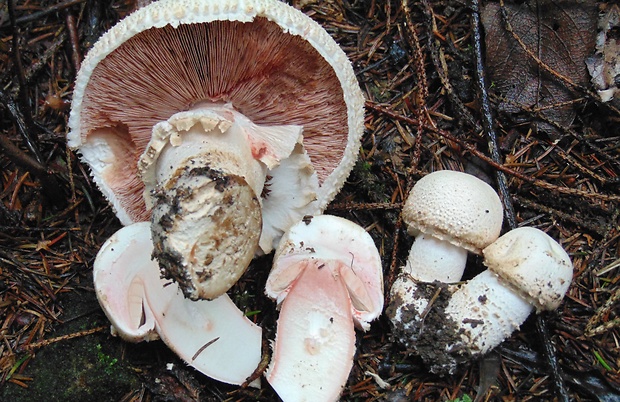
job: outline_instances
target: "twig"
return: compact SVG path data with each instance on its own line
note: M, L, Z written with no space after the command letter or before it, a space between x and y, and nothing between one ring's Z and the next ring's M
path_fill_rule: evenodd
M50 345L51 344L72 339L87 336L99 332L106 330L109 326L100 326L92 329L81 331L74 333L60 336L53 338L43 340L23 346L25 350L29 351Z
M16 24L21 25L29 22L36 21L47 15L51 14L64 9L83 2L85 0L72 0L61 3L47 7L45 9L23 16L16 20Z
M8 5L9 15L13 32L12 45L12 50L16 73L19 85L19 91L18 91L20 107L23 111L23 121L26 126L20 126L19 134L23 137L27 147L35 157L39 163L44 164L44 159L34 141L30 136L31 132L35 126L31 111L28 95L28 88L21 59L21 54L19 44L19 32L16 21L14 0L9 0Z
M422 123L426 129L439 135L449 141L456 143L475 156L495 168L518 179L547 190L564 194L607 201L620 202L620 196L595 193L577 189L563 187L551 184L539 179L537 179L505 166L497 163L492 159L465 141L450 134L447 131ZM390 117L404 122L408 124L416 125L419 124L414 118L408 117L368 101L366 101L366 107L384 114Z
M485 67L483 62L481 25L478 0L471 0L471 21L475 62L475 70L476 84L478 88L483 130L488 141L489 154L495 163L502 164L502 157L500 156L496 133L495 132L486 81ZM508 222L510 229L515 229L517 225L514 208L511 199L506 178L503 172L499 170L495 170L499 193L504 209L505 216Z
M78 35L75 21L75 17L71 14L67 12L66 20L67 30L68 30L71 47L71 57L73 65L75 72L79 71L81 62L80 50L79 39Z

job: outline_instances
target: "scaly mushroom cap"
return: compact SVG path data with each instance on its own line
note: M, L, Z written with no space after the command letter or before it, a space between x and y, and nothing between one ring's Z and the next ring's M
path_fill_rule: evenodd
M107 32L86 55L76 81L69 123L68 145L80 151L83 160L91 166L95 182L113 205L122 224L148 220L150 213L143 198L144 185L137 174L137 162L150 140L153 127L177 113L188 110L204 102L228 103L256 124L265 126L296 125L303 127L304 145L318 176L320 187L317 196L317 210L323 210L342 185L357 157L363 126L363 98L347 57L325 30L301 12L277 0L185 0L160 0L136 11Z
M492 187L474 176L462 172L443 170L428 174L417 182L412 189L406 201L402 211L404 220L409 226L410 233L415 235L420 232L431 235L454 245L479 254L483 248L498 238L501 231L503 212L501 201Z
M274 265L266 284L266 294L282 303L271 362L265 376L281 398L285 401L335 401L342 391L351 370L355 348L354 320L363 329L369 329L369 322L381 313L383 305L383 283L380 257L372 239L361 227L341 218L325 215L313 217L305 217L304 221L293 226L284 236L276 252Z
M520 292L522 296L530 301L538 311L556 309L560 304L571 283L573 272L572 262L564 249L553 239L545 233L538 229L530 227L521 227L508 232L483 250L484 264L504 281Z
M135 342L160 338L187 363L209 377L231 384L243 384L259 364L261 356L261 329L246 318L226 294L212 301L190 301L183 296L177 285L160 278L158 263L150 258L153 248L149 222L140 222L122 228L103 244L95 260L93 272L95 289L101 306L113 327L113 331L126 340Z

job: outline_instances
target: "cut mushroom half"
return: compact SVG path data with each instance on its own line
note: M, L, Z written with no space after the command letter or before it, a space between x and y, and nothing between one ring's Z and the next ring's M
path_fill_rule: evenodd
M105 33L87 54L76 79L69 125L68 143L90 165L93 177L124 225L150 220L155 256L165 277L175 280L190 299L213 299L224 293L244 272L255 253L270 253L285 230L304 216L321 212L341 187L356 160L363 128L363 97L347 56L323 28L299 11L277 0L190 0L186 1L160 0L139 9Z
M370 235L361 227L345 219L327 215L305 217L303 221L295 225L284 235L275 255L273 267L266 284L266 294L277 301L281 307L271 363L266 373L267 380L284 401L336 401L343 389L352 367L355 350L355 325L364 330L369 329L369 323L380 315L383 307L383 281L380 256Z
M253 372L261 360L261 329L244 316L226 294L212 301L192 301L184 298L177 285L160 278L158 264L150 258L153 247L149 222L142 222L123 227L104 243L96 258L94 266L94 283L97 296L102 308L112 324L114 333L131 342L147 341L160 338L188 364L211 378L231 384L242 384Z

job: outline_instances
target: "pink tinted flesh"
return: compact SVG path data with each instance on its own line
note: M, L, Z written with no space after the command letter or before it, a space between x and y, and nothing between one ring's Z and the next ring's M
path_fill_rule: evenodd
M274 351L270 368L266 377L272 386L283 400L328 401L337 399L345 385L352 367L355 348L355 335L351 312L351 304L346 287L340 275L341 263L335 261L306 260L297 263L305 265L304 270L292 285L290 290L283 302L279 317Z
M314 165L321 183L339 164L346 146L348 134L347 113L341 86L331 66L301 37L282 33L280 26L263 18L257 18L251 23L219 21L208 24L191 24L144 31L126 42L100 62L94 70L83 101L80 128L83 141L87 143L91 134L108 127L123 128L125 133L110 131L110 135L129 137L133 152L120 154L116 163L124 169L136 165L137 160L127 160L128 154L141 155L148 143L153 126L180 111L186 110L203 101L231 102L235 108L259 125L300 125L304 127L304 144ZM145 215L145 205L141 199L136 202L134 194L117 194L121 205L135 221ZM142 183L137 178L129 183L132 193L142 194ZM111 188L120 188L111 176L108 183Z

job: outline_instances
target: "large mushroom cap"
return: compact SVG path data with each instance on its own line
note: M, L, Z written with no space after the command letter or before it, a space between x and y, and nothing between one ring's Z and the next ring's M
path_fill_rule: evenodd
M339 190L356 159L363 127L363 98L347 57L325 30L301 12L277 0L185 0L160 0L136 11L111 29L98 41L85 58L76 80L69 125L68 144L79 150L83 158L91 167L95 181L113 205L122 224L147 220L150 214L142 196L144 186L137 175L137 162L150 140L152 128L176 113L187 110L202 102L229 103L256 124L269 126L298 125L303 127L304 144L321 184L317 196L317 208L322 210ZM252 150L260 156L261 148Z
M559 306L571 283L573 272L572 262L564 249L553 239L545 233L538 229L530 227L521 227L508 232L483 250L484 264L502 279L516 289L539 310L553 310Z
M501 201L493 188L481 180L472 175L461 172L448 170L441 170L427 175L418 181L412 189L403 208L403 218L409 226L410 232L415 234L420 232L428 234L473 252L478 253L497 238L501 231L503 212Z

